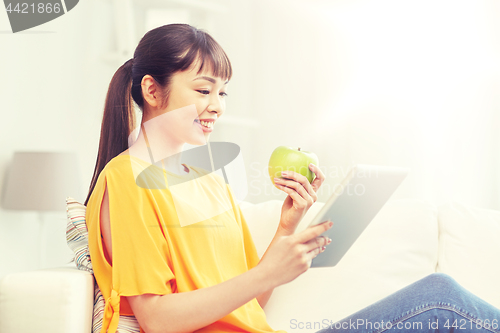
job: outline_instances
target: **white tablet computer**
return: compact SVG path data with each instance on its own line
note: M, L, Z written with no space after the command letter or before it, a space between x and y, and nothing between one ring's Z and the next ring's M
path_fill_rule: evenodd
M327 246L325 251L317 255L312 261L311 267L330 267L336 265L377 214L405 178L409 172L408 168L393 167L358 164L352 167L342 182L335 188L334 192L311 222L308 227L330 220L334 222L333 226L322 234L332 239L331 243Z

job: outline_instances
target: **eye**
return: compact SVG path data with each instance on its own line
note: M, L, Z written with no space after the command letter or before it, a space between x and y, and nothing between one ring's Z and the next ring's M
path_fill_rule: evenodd
M210 92L207 90L197 90L198 92L204 95L208 95Z
M229 95L225 92L221 92L220 95L223 97L225 97Z

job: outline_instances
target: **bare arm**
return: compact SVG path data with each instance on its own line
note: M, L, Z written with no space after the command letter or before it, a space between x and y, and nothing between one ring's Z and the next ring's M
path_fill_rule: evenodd
M220 319L258 296L265 297L265 292L270 291L277 286L290 282L309 268L312 260L321 250L315 238L332 226L331 224L323 223L301 233L290 236L277 237L272 247L268 248L266 260L261 260L257 266L242 274L214 286L188 292L162 295L143 295L127 297L134 313L140 324L148 333L167 332L191 332L206 326ZM320 241L322 245L327 243Z
M264 308L271 296L274 289L273 287L272 289L270 289L256 297L257 300L261 307L262 308Z
M282 236L288 236L294 233L285 230L280 227L279 227L276 233L265 252L261 259L261 261L264 259L268 251L278 239ZM274 289L275 288L272 288L267 290L263 293L261 295L257 296L257 300L262 308L264 308L271 296Z
M203 327L207 326L232 312L258 296L269 286L261 268L255 267L249 271L216 285L188 292L163 295L153 295L149 294L127 297L134 313L139 322L146 332L192 332Z

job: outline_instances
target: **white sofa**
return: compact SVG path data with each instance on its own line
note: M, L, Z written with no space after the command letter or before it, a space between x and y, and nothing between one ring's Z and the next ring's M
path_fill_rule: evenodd
M452 202L437 207L427 202L410 199L391 200L387 203L337 266L330 268L312 268L290 283L276 288L264 310L272 327L290 332L315 332L331 322L337 321L364 307L433 272L443 272L450 275L466 288L495 306L500 308L500 285L497 280L500 275L500 212L474 207ZM72 267L57 268L7 275L0 283L0 332L51 332L90 333L93 293L93 280L90 274ZM253 236L259 255L263 254L278 225L282 201L272 200L260 204L240 203L242 210ZM297 229L301 231L324 204L318 202L313 205Z

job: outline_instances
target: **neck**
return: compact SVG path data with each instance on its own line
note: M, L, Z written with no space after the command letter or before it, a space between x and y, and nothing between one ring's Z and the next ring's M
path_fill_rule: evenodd
M160 167L162 161L166 170L178 174L184 174L190 171L181 165L181 156L184 143L177 140L171 137L165 137L160 130L150 126L144 126L144 122L142 122L137 140L129 147L129 154L139 158L152 164L159 164Z

